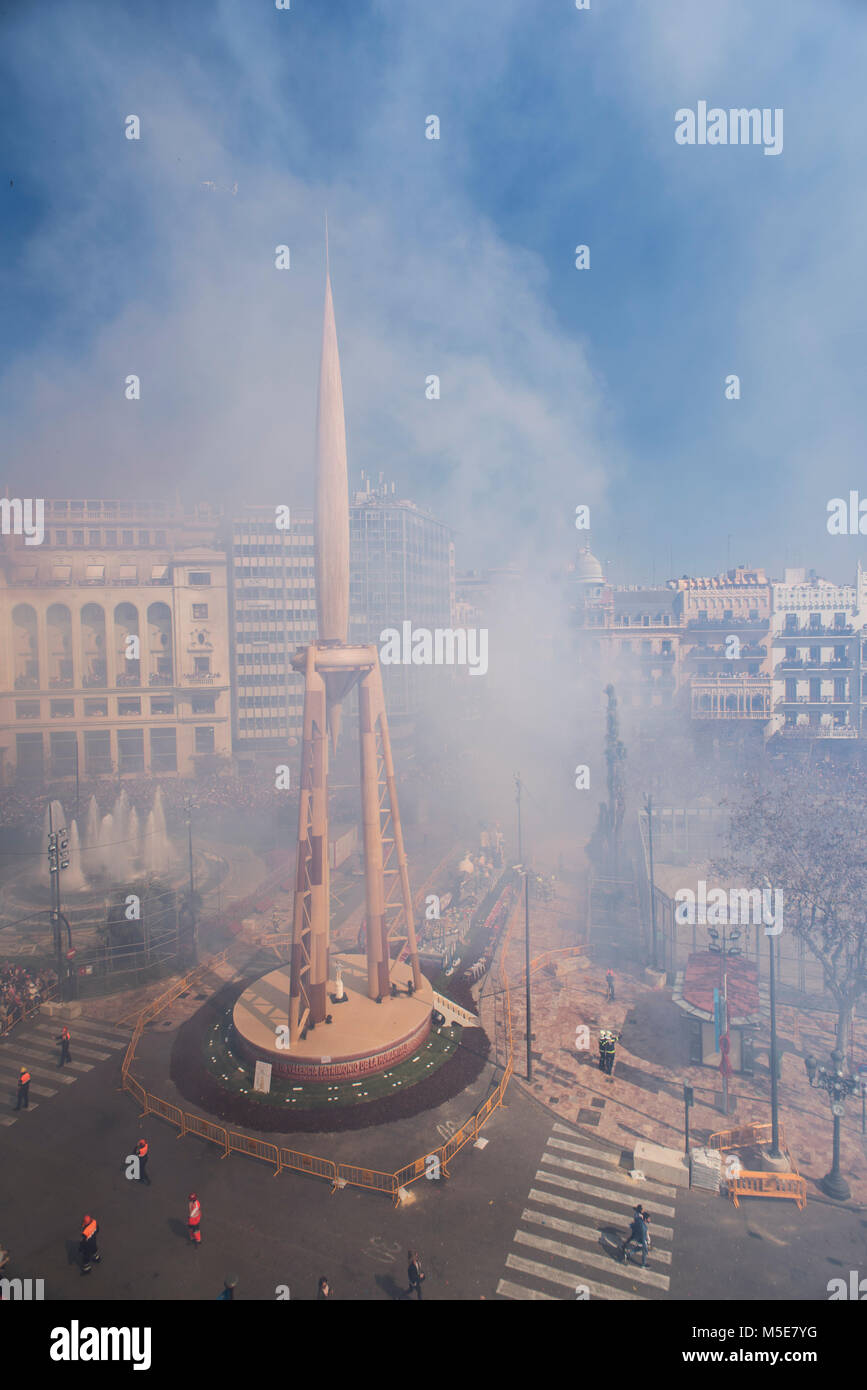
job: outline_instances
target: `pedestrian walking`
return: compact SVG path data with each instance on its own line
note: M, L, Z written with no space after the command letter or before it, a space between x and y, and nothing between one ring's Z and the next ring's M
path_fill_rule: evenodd
M85 1214L82 1224L79 1251L81 1259L81 1274L91 1273L92 1264L101 1262L101 1257L98 1251L96 1238L99 1228L97 1221L91 1214Z
M318 1283L317 1296L317 1300L328 1299L333 1297L332 1290L328 1280L326 1276L321 1276Z
M615 978L611 969L609 968L606 974L607 994L607 1002L613 1002L615 998Z
M22 1065L19 1073L17 1094L16 1111L23 1107L25 1109L29 1108L29 1089L31 1080L31 1076L28 1069Z
M408 1254L408 1280L409 1286L406 1297L410 1297L414 1291L419 1301L423 1300L422 1287L425 1275L420 1266L418 1252L410 1250Z
M238 1276L234 1275L229 1275L224 1281L224 1286L222 1292L217 1295L217 1301L234 1301L234 1291L238 1283Z
M641 1245L642 1251L642 1268L646 1267L648 1250L648 1233L647 1224L650 1218L636 1207L628 1235L621 1245L620 1255L622 1259L626 1260L629 1245L634 1242Z
M60 1044L61 1051L60 1056L59 1067L63 1067L67 1062L71 1062L70 1049L71 1036L67 1026L63 1025L61 1033L55 1041Z
M139 1161L139 1176L138 1180L150 1186L151 1182L147 1172L149 1149L147 1141L143 1138L137 1142L136 1149L136 1155Z
M189 1194L188 1219L188 1225L190 1241L198 1246L201 1242L201 1203L193 1191Z

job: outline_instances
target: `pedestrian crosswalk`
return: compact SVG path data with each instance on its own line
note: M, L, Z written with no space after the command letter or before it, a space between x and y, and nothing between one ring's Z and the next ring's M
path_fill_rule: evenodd
M501 1297L514 1300L557 1300L583 1298L628 1301L664 1298L670 1288L676 1188L633 1182L619 1163L619 1154L561 1124L555 1124L536 1173L506 1263L506 1276L499 1281L496 1292ZM651 1249L646 1269L637 1260L626 1265L616 1258L617 1250L631 1223L633 1208L640 1201L651 1215Z
M61 1020L45 1018L40 1015L16 1029L0 1042L0 1126L11 1126L23 1117L24 1111L16 1111L17 1083L21 1066L26 1066L32 1077L29 1094L29 1110L35 1110L102 1062L119 1058L129 1041L127 1034L111 1027L75 1019L69 1024L71 1035L71 1060L61 1068L59 1064L60 1050L56 1039L63 1025Z

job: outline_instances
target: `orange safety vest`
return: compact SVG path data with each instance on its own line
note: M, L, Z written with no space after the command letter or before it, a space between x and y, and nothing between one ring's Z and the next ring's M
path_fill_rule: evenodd
M188 1224L193 1225L198 1225L201 1218L201 1203L197 1200L189 1203L189 1213Z
M68 1041L70 1040L70 1034L68 1028L64 1026L62 1030L61 1036L63 1040Z
M96 1220L91 1218L90 1222L82 1224L82 1234L84 1239L88 1240L95 1236L98 1228Z
M147 1156L148 1152L148 1145L146 1141L142 1139L143 1140L138 1141L137 1150L138 1155L143 1158Z
M26 1071L20 1075L19 1080L19 1086L23 1086L29 1084L31 1080L31 1077L29 1072Z

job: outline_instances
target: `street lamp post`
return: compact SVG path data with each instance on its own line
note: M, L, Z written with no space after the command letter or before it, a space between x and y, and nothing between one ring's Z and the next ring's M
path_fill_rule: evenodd
M721 1055L720 1066L723 1095L723 1112L727 1117L729 1110L729 1096L728 1081L730 1069L729 1054L729 1030L726 957L736 957L741 955L741 948L734 943L740 939L741 931L733 925L727 929L724 924L721 934L715 927L708 926L708 934L710 938L708 949L710 953L718 954L720 958L720 1036L719 1043Z
M650 879L650 892L652 935L652 956L653 968L657 969L657 927L655 895L653 847L652 810L652 796L648 793L645 799L645 808L648 820L649 861Z
M848 1200L851 1192L840 1171L840 1121L845 1112L844 1098L853 1093L858 1083L855 1077L845 1074L843 1070L843 1053L836 1049L831 1053L832 1069L827 1068L818 1064L816 1058L809 1054L805 1058L805 1065L810 1085L825 1090L828 1095L833 1117L833 1153L831 1170L821 1181L820 1185L825 1193L834 1199L842 1201Z

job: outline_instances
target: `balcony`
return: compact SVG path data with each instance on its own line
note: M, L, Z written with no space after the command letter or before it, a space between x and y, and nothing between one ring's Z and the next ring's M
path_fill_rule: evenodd
M115 682L116 688L140 688L142 683L140 674L125 673L117 676Z
M151 672L148 677L148 682L149 686L170 687L173 685L173 677L171 674L157 673Z
M24 689L35 690L40 688L38 677L20 675L15 678L14 685L14 689Z
M778 731L782 738L859 738L858 730L850 725L837 725L828 723L820 726L809 725L787 726Z
M786 628L773 634L773 642L785 642L794 638L811 638L817 636L843 636L853 634L855 629L852 625L835 626L827 624L819 626L800 625Z
M49 689L68 688L72 688L74 684L73 677L54 677L49 680Z
M184 680L188 683L196 685L211 685L220 682L222 678L220 673L185 673Z

